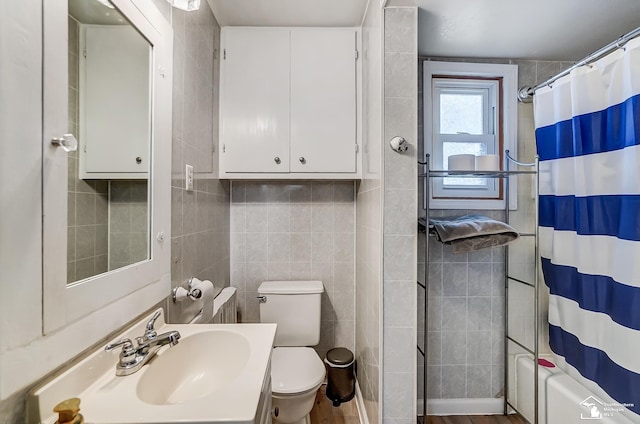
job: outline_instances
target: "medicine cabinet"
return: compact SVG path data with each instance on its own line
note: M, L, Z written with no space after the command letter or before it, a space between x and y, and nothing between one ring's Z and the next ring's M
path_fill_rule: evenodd
M42 163L43 185L43 334L50 334L75 322L88 323L119 301L122 315L135 316L165 298L170 290L170 197L173 29L151 0L53 0L44 2L43 76L43 152ZM140 244L140 255L125 260L107 255L108 266L102 267L98 254L93 262L83 260L92 272L72 274L70 259L82 245L97 254L99 239L111 249L123 234L117 234L119 222L127 223L127 228L138 227L139 234L123 241L123 252L130 252L134 243ZM69 152L50 141L70 133L80 138L81 151ZM111 163L110 167L97 168L97 175L89 175L79 162L92 163L92 156L83 157L82 145L97 154L96 163ZM116 191L114 181L114 172L129 179L144 178L126 184ZM123 317L112 316L109 321L116 327ZM131 201L134 190L142 201L137 204ZM124 159L115 153L133 154L132 160ZM104 144L99 150L93 143L101 137ZM139 208L139 220L133 220L135 206ZM124 215L122 221L117 221L114 214L119 211ZM99 202L106 202L103 209L106 217L99 212ZM109 232L99 233L99 227L105 227ZM139 146L135 147L132 138L139 140ZM99 110L103 115L88 115ZM87 208L73 208L81 204Z

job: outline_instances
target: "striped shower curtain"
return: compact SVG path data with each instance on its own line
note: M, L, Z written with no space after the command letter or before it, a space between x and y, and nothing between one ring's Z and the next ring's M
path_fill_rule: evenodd
M550 292L549 307L549 345L566 368L571 368L598 386L617 403L625 404L640 423L640 390L640 38L588 66L580 67L554 83L537 91L534 100L537 147L540 158L540 249L544 278Z

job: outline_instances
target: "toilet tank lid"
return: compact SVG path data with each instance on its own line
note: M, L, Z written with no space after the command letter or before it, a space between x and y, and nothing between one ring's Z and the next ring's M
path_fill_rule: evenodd
M258 291L261 294L314 294L323 293L324 289L322 281L265 281L260 284Z

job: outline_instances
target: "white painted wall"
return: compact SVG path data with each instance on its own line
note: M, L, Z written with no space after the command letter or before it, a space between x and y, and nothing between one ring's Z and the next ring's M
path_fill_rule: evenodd
M383 94L383 30L382 7L378 1L370 0L362 25L362 164L362 181L358 186L356 202L356 276L355 293L356 309L355 314L356 360L358 364L358 381L364 406L359 412L366 417L369 423L379 423L382 415L381 377L382 303L382 198L383 116L382 112Z
M42 5L39 0L27 0L20 2L1 2L0 10L0 140L0 243L0 359L10 349L25 345L39 337L41 330L41 144L42 115L40 108L42 92L41 79L41 17ZM1 382L5 380L4 374L0 374Z

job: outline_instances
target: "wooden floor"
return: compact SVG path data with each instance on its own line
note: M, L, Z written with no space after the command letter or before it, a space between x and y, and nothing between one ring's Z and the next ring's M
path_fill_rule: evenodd
M428 416L427 420L427 424L527 424L527 421L518 414L512 414L506 416L500 415L478 416L480 415L472 416Z
M341 404L339 407L333 407L331 401L325 396L326 385L322 385L316 395L315 403L310 415L311 424L360 424L355 398L349 402ZM518 413L506 416L499 415L479 416L428 416L427 424L528 424ZM423 424L422 417L418 417L418 423Z
M314 406L310 414L310 418L311 424L360 424L355 398L349 402L343 403L338 407L333 407L331 401L325 396L326 385L323 384L316 394L316 398Z

